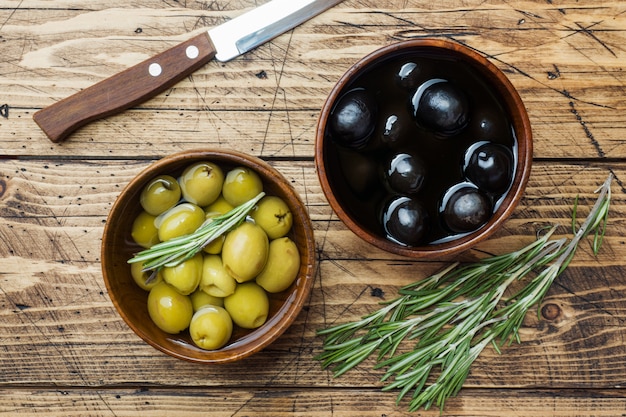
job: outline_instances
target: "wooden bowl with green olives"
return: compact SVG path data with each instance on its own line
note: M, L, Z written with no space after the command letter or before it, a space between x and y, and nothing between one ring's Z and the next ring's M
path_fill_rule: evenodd
M323 192L337 215L356 235L385 251L414 258L442 257L465 251L492 235L512 213L522 196L530 174L532 161L532 132L525 106L513 85L497 67L476 51L454 42L442 39L419 39L391 44L373 52L352 66L334 86L321 111L316 132L315 160Z
M101 257L103 277L112 303L128 326L143 340L160 351L176 358L199 363L213 364L233 362L252 355L276 340L296 319L312 289L315 265L313 228L305 206L287 179L269 164L258 158L234 151L203 149L178 153L156 161L134 178L123 190L113 205L104 228Z

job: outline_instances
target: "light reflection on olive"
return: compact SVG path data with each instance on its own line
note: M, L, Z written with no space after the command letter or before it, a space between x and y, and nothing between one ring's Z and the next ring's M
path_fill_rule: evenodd
M397 243L410 246L419 244L427 230L428 226L428 214L422 204L416 200L405 196L399 196L391 200L384 209L382 216L382 222L389 239L393 240Z
M354 149L358 149L365 146L375 126L376 121L377 109L376 102L367 90L358 88L350 91L343 95L338 101L330 116L330 130L333 138L338 144Z
M442 212L444 221L447 227L452 231L458 233L470 232L476 230L487 222L491 215L492 211L492 205L488 197L477 188L470 186L461 185L454 187L448 192L444 198L443 208Z
M464 93L453 84L443 79L431 79L420 86L412 97L411 101L413 108L413 114L417 122L422 126L435 132L443 136L450 136L458 133L465 128L469 120L469 106L468 101Z
M488 192L496 194L503 194L511 184L513 173L513 155L509 149L501 145L488 142L476 144L479 146L471 147L468 151L469 154L466 159L465 173L468 179L481 189Z
M398 153L392 157L385 167L385 171L388 183L393 190L403 194L414 194L419 192L423 186L426 175L426 169L423 161L418 157L409 153Z

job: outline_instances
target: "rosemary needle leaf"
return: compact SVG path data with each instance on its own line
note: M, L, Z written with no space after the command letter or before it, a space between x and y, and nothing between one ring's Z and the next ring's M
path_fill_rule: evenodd
M598 190L599 196L582 225L577 228L576 221L580 201L576 197L572 214L573 239L552 239L557 226L550 228L533 242L514 252L487 258L468 265L454 264L429 277L401 288L396 299L383 303L381 308L357 321L336 325L318 331L318 335L325 337L322 353L316 356L324 368L332 368L335 376L342 375L376 353L375 369L387 368L381 380L385 382L384 391L398 389L397 403L413 390L409 411L436 406L443 410L446 400L459 392L469 374L472 364L489 343L500 354L500 347L513 341L520 342L519 331L527 312L542 301L554 281L570 263L581 240L589 234L593 234L592 248L596 255L601 245L607 225L611 197L610 186L613 177L610 173L608 178ZM508 299L503 296L511 283L525 281L521 289ZM409 340L413 347L404 347Z

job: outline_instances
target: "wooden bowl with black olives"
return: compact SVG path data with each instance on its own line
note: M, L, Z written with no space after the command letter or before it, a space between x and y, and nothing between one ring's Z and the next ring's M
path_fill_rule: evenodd
M259 158L233 151L208 149L181 152L156 161L133 179L123 190L113 205L104 228L101 258L103 276L110 297L118 312L131 329L148 344L173 357L197 363L216 364L240 360L264 348L277 339L293 322L301 310L312 288L315 264L313 228L305 206L288 180L275 169Z
M526 109L513 85L497 67L477 52L457 43L441 39L423 39L399 42L382 48L366 56L347 71L332 90L321 111L316 132L315 159L321 186L331 206L338 216L357 236L386 251L414 258L441 257L464 251L492 235L512 213L522 196L530 174L532 159L532 132Z

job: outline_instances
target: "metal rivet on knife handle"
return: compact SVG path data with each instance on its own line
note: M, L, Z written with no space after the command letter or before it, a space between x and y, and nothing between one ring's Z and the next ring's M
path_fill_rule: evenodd
M194 59L198 57L199 53L199 48L194 45L190 45L186 50L186 56L190 59Z
M162 72L162 67L157 63L151 63L148 69L149 74L154 77L155 77L159 76Z

